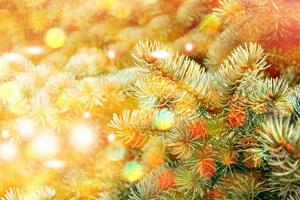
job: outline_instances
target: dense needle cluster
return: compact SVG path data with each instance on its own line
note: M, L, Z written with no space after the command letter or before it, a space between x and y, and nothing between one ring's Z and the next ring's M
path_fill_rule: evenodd
M300 167L299 162L300 129L298 117L299 107L299 95L296 87L291 87L284 79L267 77L263 72L268 68L267 57L261 47L254 43L247 43L234 49L215 71L203 67L187 57L177 53L159 43L146 41L139 43L134 54L137 64L145 69L142 77L132 86L132 95L142 102L140 109L124 112L120 115L115 115L111 123L115 129L119 138L126 143L139 142L135 147L140 148L152 140L161 140L165 147L163 153L169 156L165 163L154 169L135 186L131 190L130 199L265 199L276 199L280 198L293 199L300 189L299 180Z

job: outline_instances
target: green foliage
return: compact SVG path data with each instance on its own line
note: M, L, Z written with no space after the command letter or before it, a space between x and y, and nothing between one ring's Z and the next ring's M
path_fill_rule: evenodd
M176 188L178 192L183 194L185 198L190 199L194 199L201 198L204 196L205 192L205 188L209 185L209 181L206 179L200 178L198 174L194 171L191 171L188 167L184 166L181 166L176 169Z
M54 199L54 198L56 194L55 190L51 187L47 186L42 186L31 193L29 194L25 194L24 191L18 188L10 188L6 193L1 199L2 200L50 200Z
M166 154L171 168L175 171L175 187L167 190L161 190L157 181L157 177L162 168L154 169L131 189L130 200L154 199L158 200L185 199L193 200L210 198L210 191L214 188L223 191L227 199L272 199L296 198L300 189L300 166L299 155L300 137L300 123L298 119L300 111L300 91L299 86L291 88L288 82L282 79L273 79L265 77L264 71L268 66L263 48L255 43L247 43L236 48L213 70L207 71L198 64L187 57L179 54L159 43L149 41L138 44L134 57L138 65L147 70L133 86L133 93L140 103L140 110L124 111L121 116L114 115L111 125L119 135L126 139L140 141L129 134L133 132L146 137L159 137L164 141ZM156 125L170 121L166 115L161 119L155 118L158 112L166 110L174 114L176 121L172 126L165 130L158 130ZM198 119L206 121L192 127L192 122ZM195 135L195 129L197 134L204 134L203 138Z

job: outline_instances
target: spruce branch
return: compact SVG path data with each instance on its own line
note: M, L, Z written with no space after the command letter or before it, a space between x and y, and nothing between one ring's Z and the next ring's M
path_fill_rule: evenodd
M229 97L233 94L235 90L239 85L242 79L247 76L257 74L267 68L266 58L261 47L255 43L246 44L235 48L228 57L223 63L218 70L214 75L214 78L217 84L216 85L221 94L220 95L221 104L219 106L226 103Z
M266 79L264 80L257 80L253 81L251 85L243 91L242 91L247 100L249 105L254 111L258 113L262 113L271 112L281 114L287 114L291 113L293 109L293 105L290 98L292 97L288 89L289 89L288 83L282 79Z
M54 199L54 198L56 194L56 190L55 192L54 188L47 186L41 186L41 187L37 189L32 193L30 195L28 198L28 199L33 200L50 200Z
M159 181L165 181L159 179L160 175L166 168L165 166L161 166L153 170L149 173L141 180L136 184L135 189L131 189L131 194L129 195L129 199L132 200L151 200L160 199L161 193L166 189L161 187Z
M236 19L236 17L243 14L244 8L238 0L220 0L219 3L219 7L213 9L213 13L221 19L222 19L223 23L225 24L232 23L232 21Z
M170 148L171 153L172 153L177 156L178 159L182 159L184 160L189 158L192 154L195 149L200 146L200 142L198 138L194 137L191 133L189 128L190 124L186 123L180 123L180 125L178 125L174 131L173 130L169 136L168 134L168 136L170 140L168 143L168 147Z
M251 174L246 175L240 174L236 174L232 176L228 176L224 177L216 187L220 189L225 192L226 198L226 199L230 200L243 199L247 200L254 199L261 193L266 190L265 186L263 181L258 180L258 178Z
M195 62L184 55L180 55L172 50L166 47L160 43L147 41L138 43L135 53L133 55L136 61L137 65L145 68L155 74L170 80L180 89L189 93L195 97L204 104L208 104L210 99L210 87L211 89L210 80L211 78L209 74L205 73L205 69Z
M9 188L5 195L3 195L5 196L0 199L2 200L24 200L26 199L23 190L22 190L18 188Z
M296 149L300 144L299 125L292 124L290 118L285 119L283 118L273 118L268 120L262 124L259 132L260 136L258 140L260 147L268 151L269 155L265 157L272 170L270 178L270 182L272 186L272 190L278 192L279 195L284 197L295 191L300 189L299 179L300 181L300 165L298 155L298 150Z
M201 200L205 194L206 188L208 187L209 183L208 179L202 178L195 172L190 170L189 167L184 166L180 166L175 170L176 172L176 187L179 192L183 194L186 199L195 199L200 198Z
M296 133L299 131L299 127L295 127L295 125L291 124L290 119L278 118L275 117L267 120L262 124L259 132L260 134L260 138L259 140L265 145L266 149L270 149L271 148L279 146L277 145L288 144L286 143L296 145L300 144L300 135Z
M53 187L47 186L40 186L42 187L38 188L30 194L26 195L22 189L18 188L9 188L5 195L0 199L3 200L51 200L55 198L56 192Z
M298 191L294 192L294 193L289 195L288 200L299 200L300 198L300 191Z
M218 69L219 67L227 57L232 50L234 48L243 43L240 35L236 32L235 26L231 26L227 28L212 42L212 43L209 49L208 48L207 58L206 58L204 63L210 70L214 71Z
M126 110L122 112L121 117L116 114L113 115L113 118L109 126L115 129L117 133L118 137L120 137L123 142L128 143L132 143L133 141L134 146L141 146L147 142L150 136L159 135L169 131L172 127L176 125L177 118L175 120L175 115L170 112L170 116L166 116L169 117L166 128L162 121L157 119L157 116L164 113L165 109L160 110L156 109L146 110L148 109L143 109L139 110L134 110L132 111Z
M140 78L136 83L133 88L133 93L135 97L139 99L140 104L141 107L152 108L161 108L166 107L170 109L175 111L178 115L190 115L194 114L197 109L199 105L198 101L186 92L179 89L168 79L164 79L158 76L151 74L147 74Z
M299 116L300 114L300 85L298 85L294 87L291 93L294 94L289 98L290 100L290 102L292 102L294 109L293 111L295 112L293 113L295 116Z
M195 23L200 21L204 14L206 14L214 5L211 1L195 0L188 0L190 1L186 1L182 2L182 4L178 9L176 13L176 20L186 27L190 27L194 26Z

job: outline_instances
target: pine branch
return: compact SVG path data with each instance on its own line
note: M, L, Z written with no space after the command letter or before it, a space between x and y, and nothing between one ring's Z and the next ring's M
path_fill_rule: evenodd
M296 191L294 194L290 194L288 198L288 200L299 200L300 198L300 191Z
M123 181L109 180L107 180L104 176L103 179L104 177L103 184L107 185L107 181L111 182L114 185L107 188L106 188L99 193L98 196L97 200L128 200L128 195L126 194L130 193L130 186L132 185L126 185Z
M136 185L136 189L132 189L131 191L131 195L129 195L129 199L132 200L151 200L158 199L160 194L160 193L165 189L160 187L159 179L159 175L166 169L164 166L160 166L162 167L159 167L149 173L140 181Z
M281 79L266 79L262 81L260 80L255 80L246 88L242 91L243 95L247 98L248 104L255 112L260 113L273 112L271 113L288 114L293 111L292 97L290 91L289 93L289 88L288 83Z
M187 199L192 199L203 198L203 197L205 193L205 189L209 184L209 183L207 179L200 178L198 174L193 171L192 171L187 167L183 166L179 166L176 170L176 187L179 193L183 194L183 196Z
M11 188L6 192L5 196L0 199L3 200L51 200L55 198L56 192L54 189L54 188L47 186L41 186L41 187L37 189L31 193L27 195L26 196L22 189L16 188Z
M219 188L223 191L225 192L226 198L227 199L231 200L242 199L255 199L259 194L267 189L268 188L265 188L264 182L260 181L255 177L251 174L246 175L238 174L234 174L236 175L229 177L231 176L224 177L217 186L217 188Z
M239 85L242 79L250 75L254 75L264 70L267 66L266 57L263 53L263 49L258 45L254 43L245 44L236 48L232 52L220 67L218 71L214 75L214 81L215 79L217 84L216 86L221 93L219 97L221 101L219 106L225 105L229 97L233 94L235 90Z
M208 50L207 57L205 60L204 64L211 70L217 70L232 50L234 48L243 43L240 35L236 32L235 28L237 28L235 26L231 26L227 28L213 41L209 49Z
M189 158L192 154L195 149L200 146L199 143L200 143L199 139L195 136L192 135L189 128L190 124L191 123L180 123L176 128L175 130L171 132L168 136L170 140L168 143L168 147L170 147L170 151L175 155L176 155L178 159L182 159L184 160Z
M181 23L187 26L192 26L196 23L199 22L203 14L206 13L209 9L211 2L207 1L199 0L190 0L182 3L182 4L178 9L176 15L176 19Z
M136 83L133 88L134 96L139 99L140 105L143 108L160 108L167 107L175 112L180 115L190 115L194 114L198 107L198 101L194 98L184 91L178 89L170 80L161 78L161 77L151 74L150 75L146 74L146 75L140 78Z
M265 158L272 169L272 171L269 179L272 186L272 190L278 192L280 196L286 196L292 192L300 189L299 179L300 175L300 165L297 153L296 147L298 147L300 143L300 135L298 134L300 130L299 125L295 125L291 123L290 119L277 118L273 118L268 120L262 124L259 132L260 136L258 140L260 147L268 151L269 155L265 157Z
M294 117L299 117L300 115L300 85L298 85L294 87L292 91L293 95L294 93L293 97L290 97L290 102L292 102L294 108L294 112L293 113Z
M123 69L118 71L118 72L107 74L100 76L99 75L100 81L101 83L105 84L110 83L108 84L113 84L120 85L125 88L126 87L132 84L139 78L141 74L145 73L146 71L139 67L128 67L130 68Z
M54 199L54 198L56 194L56 190L55 192L54 188L47 186L43 186L37 189L31 194L30 195L28 198L28 199L33 200L50 200Z
M297 133L299 129L299 127L295 127L295 125L291 124L289 119L278 118L274 118L266 121L261 125L261 128L259 132L261 137L261 141L266 147L266 149L271 149L267 147L275 147L282 144L289 143L295 145L299 144L300 142L300 135L295 133Z
M219 3L220 6L218 7L213 9L213 13L217 16L220 17L225 25L233 22L237 17L238 16L243 14L244 8L240 3L239 1L235 0L220 0Z
M298 99L300 100L300 85L296 85L293 89L294 92Z
M210 75L205 73L204 69L202 67L192 60L183 55L180 55L172 50L167 48L161 44L156 42L148 42L141 42L137 45L136 50L133 56L136 60L136 64L145 68L155 74L162 77L170 80L180 89L189 93L200 101L205 104L209 104L210 90Z
M173 112L164 109L160 110L150 109L152 110L137 110L131 111L127 110L123 111L121 116L114 114L111 122L109 126L116 129L118 137L120 137L123 142L128 143L132 143L133 141L133 146L141 146L145 144L148 140L151 135L158 135L162 133L167 132L176 124L176 120Z
M5 196L0 199L3 200L26 200L25 195L23 191L24 190L22 190L18 188L9 188L5 195L3 195Z

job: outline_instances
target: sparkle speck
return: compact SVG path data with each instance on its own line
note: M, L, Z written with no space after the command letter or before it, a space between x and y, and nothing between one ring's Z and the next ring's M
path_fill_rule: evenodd
M156 50L158 51L153 51L151 54L152 57L159 59L165 59L169 57L170 55L170 53L168 51L164 50Z
M108 50L107 54L108 58L113 59L115 59L116 56L116 52L113 50Z
M10 134L9 130L3 130L1 134L4 139L6 139L10 137Z
M116 137L113 133L112 133L107 136L107 137L110 142L114 141Z
M57 168L62 168L66 165L65 164L63 161L59 160L49 160L45 162L44 161L44 166L48 168L59 169Z
M43 53L44 51L45 50L41 47L35 46L31 46L33 47L27 47L26 49L26 53L32 55L39 55Z
M89 112L84 112L83 115L84 120L85 119L89 119L91 117L91 113Z
M58 139L54 133L44 133L39 135L33 140L32 145L34 152L34 154L36 154L39 156L50 156L54 155L58 152L59 148L59 144Z
M8 143L1 144L0 147L0 159L7 160L5 161L10 161L14 159L17 155L17 148L16 144L8 142Z
M187 43L186 43L184 47L187 52L191 52L194 48L193 43L189 42Z
M18 119L17 122L17 129L21 137L25 138L29 138L33 136L35 131L35 124L31 119L23 118L22 119Z
M96 145L97 141L97 137L93 127L87 124L76 124L72 129L70 133L70 144L77 150L83 152L87 152L94 148Z

